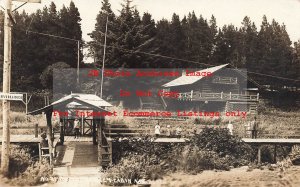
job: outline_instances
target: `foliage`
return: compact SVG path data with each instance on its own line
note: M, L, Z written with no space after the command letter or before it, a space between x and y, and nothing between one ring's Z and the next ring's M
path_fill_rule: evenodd
M52 168L46 159L41 162L35 162L30 153L30 149L19 146L16 146L12 145L11 148L11 152L9 160L9 169L7 177L11 180L8 181L13 185L35 185L43 183L44 182L40 179L43 177L48 178L52 175Z
M43 160L42 162L36 162L27 167L25 171L18 177L11 180L11 184L16 185L21 185L19 186L26 185L31 185L29 186L40 184L44 182L42 179L43 178L49 179L52 175L52 168L47 160Z
M55 63L47 67L42 73L40 77L41 81L41 84L45 87L52 87L53 83L53 73L54 69L60 69L58 70L69 68L71 67L67 64L63 62L58 62L56 63ZM59 82L61 80L60 78ZM58 81L57 79L56 81Z
M232 167L236 167L249 164L254 154L252 148L243 142L237 137L230 135L227 129L219 129L205 128L200 134L195 136L189 143L185 144L167 143L153 143L151 137L135 138L128 138L114 142L114 154L113 162L117 164L108 169L107 173L110 177L115 178L122 177L120 178L129 177L133 180L142 178L155 180L161 178L168 172L181 171L192 173L198 173L204 170L218 169L219 170L228 170Z
M54 1L48 7L44 7L42 10L38 9L35 13L29 14L24 11L22 12L14 11L14 17L17 23L13 26L12 33L12 80L12 89L15 91L32 91L37 89L41 89L43 85L52 90L52 84L45 85L45 80L41 83L40 79L41 73L54 63L62 61L72 67L77 67L77 44L76 40L81 41L82 34L80 22L81 20L79 12L74 3L71 1L70 6L66 8L65 6L59 11L57 10ZM3 30L0 34L0 48L3 52ZM64 39L44 35L49 34L73 39L74 40ZM0 24L3 25L3 13L1 10L0 15L1 20ZM80 62L82 61L83 57L81 50L80 53ZM80 42L80 47L82 47L82 42ZM39 33L46 33L44 34L38 34ZM3 61L2 56L0 57Z
M233 136L228 133L228 129L220 129L204 128L202 132L198 135L194 136L192 140L191 139L192 144L193 144L201 149L205 149L211 151L213 151L219 153L221 157L222 156L230 155L236 158L240 158L249 159L252 152L250 151L252 151L250 146L242 142L241 138L234 136Z

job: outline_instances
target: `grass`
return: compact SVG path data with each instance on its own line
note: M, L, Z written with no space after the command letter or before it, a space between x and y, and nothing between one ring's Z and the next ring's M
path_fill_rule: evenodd
M44 115L28 116L27 117L25 113L26 112L19 112L11 111L10 114L10 126L12 127L10 131L12 135L13 134L34 134L35 130L34 131L35 124L38 124L40 128L41 127L46 127L46 120ZM2 127L2 110L0 110L1 115L0 116L0 127ZM25 128L25 129L21 127L30 127L28 126L32 126L32 129ZM0 129L1 134L2 133L2 129ZM26 116L27 118L27 120L26 121Z

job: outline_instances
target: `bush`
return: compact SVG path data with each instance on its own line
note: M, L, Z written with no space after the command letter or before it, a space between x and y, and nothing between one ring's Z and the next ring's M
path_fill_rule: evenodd
M36 185L42 183L41 177L44 177L49 178L52 174L52 169L48 162L49 161L36 162L32 161L34 160L30 154L29 148L25 148L20 146L11 145L11 152L9 160L9 169L7 177L10 179L9 182L14 185Z
M219 170L228 170L232 167L246 165L253 159L251 154L253 151L251 147L243 142L242 142L240 138L230 135L227 129L219 129L205 128L200 134L193 137L189 143L184 144L168 143L153 143L149 137L137 138L127 138L122 141L115 141L113 146L114 148L114 159L116 165L108 169L105 177L113 179L129 179L133 183L140 179L154 180L162 178L167 172L182 171L192 173L198 173L204 170L218 169ZM108 185L124 185L124 183L116 182L107 182Z
M31 185L29 186L40 184L44 182L41 178L50 179L52 175L52 168L47 160L43 160L42 162L36 162L31 165L18 177L11 180L11 184L16 185Z
M233 136L228 133L228 129L224 129L220 128L221 129L204 128L202 132L198 135L194 136L191 141L191 145L196 145L198 148L216 152L217 153L222 157L226 156L227 155L235 157L233 158L249 160L253 159L252 156L253 150L250 145L246 144L247 143L242 142L241 138L234 136Z

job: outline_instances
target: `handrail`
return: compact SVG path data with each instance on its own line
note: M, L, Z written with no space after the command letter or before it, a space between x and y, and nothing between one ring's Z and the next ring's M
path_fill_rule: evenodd
M183 99L191 100L191 99L195 100L196 99L212 99L229 100L249 100L258 101L259 98L259 94L254 95L242 94L227 93L222 92L218 93L208 93L196 91L192 92L183 92L179 93L178 99L180 100ZM190 94L193 93L193 95Z

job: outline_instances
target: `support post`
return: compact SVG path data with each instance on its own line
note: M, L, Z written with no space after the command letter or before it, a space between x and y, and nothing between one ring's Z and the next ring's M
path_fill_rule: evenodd
M100 166L102 159L102 130L100 122L100 119L97 119L96 122L97 127L98 139L98 162Z
M60 126L60 140L62 146L64 142L64 121L66 121L62 118L60 118L60 124L59 122Z
M274 163L276 163L277 159L276 160L277 154L277 145L275 143L274 148Z
M97 138L96 129L96 121L93 116L92 125L92 130L93 144L96 145L97 145L97 143L96 136Z
M38 124L35 124L35 138L38 138Z
M3 93L8 93L10 92L10 88L11 60L11 22L9 14L11 14L12 2L11 0L6 0L4 1L6 10L4 12L5 15L4 20L4 52L3 73ZM10 104L9 100L3 100L2 106L3 116L3 122L2 120L3 128L2 142L1 167L1 172L5 175L7 175L9 166L10 144L10 126L9 122Z
M258 164L261 164L261 145L259 145L258 148L258 154L257 152L258 156L257 154L258 158L257 156L258 160Z
M53 154L53 143L52 136L53 138L52 133L53 135L52 130L52 111L48 111L46 112L47 126L47 134L48 144L49 150L50 160L50 164L52 164Z

